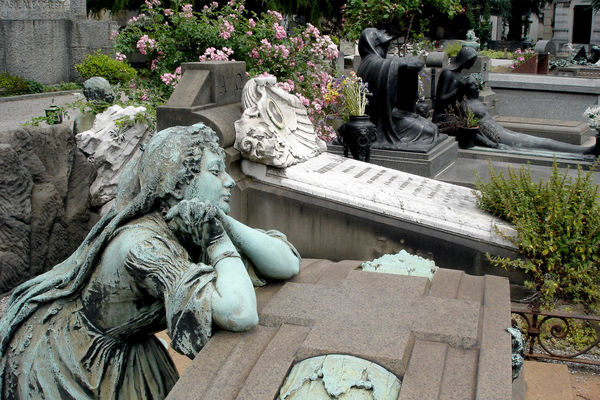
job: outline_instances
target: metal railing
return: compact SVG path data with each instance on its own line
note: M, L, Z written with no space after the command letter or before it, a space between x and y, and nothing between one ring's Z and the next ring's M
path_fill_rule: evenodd
M523 323L519 324L513 317L513 325L516 321L523 332L526 350L525 357L531 359L548 359L600 366L600 361L580 357L600 345L600 317L596 316L561 312L550 312L542 311L538 308L527 304L511 303L511 313L520 316ZM593 330L595 337L588 340L579 350L576 343L564 343L574 334L576 324L579 328L584 327L592 328L587 330L588 334ZM561 348L556 348L555 342L561 341ZM540 348L545 353L536 353Z

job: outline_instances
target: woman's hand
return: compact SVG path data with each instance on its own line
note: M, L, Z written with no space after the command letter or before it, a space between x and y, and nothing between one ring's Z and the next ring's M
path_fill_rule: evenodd
M183 238L186 242L192 243L205 249L211 244L223 236L224 232L220 218L219 209L208 202L193 199L191 200L183 200L169 210L165 218L168 223L170 228L176 230L179 236Z

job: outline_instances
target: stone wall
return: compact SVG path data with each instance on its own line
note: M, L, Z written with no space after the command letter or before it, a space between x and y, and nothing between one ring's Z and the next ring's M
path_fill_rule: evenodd
M77 149L72 131L67 124L46 127L30 127L4 133L0 138L0 294L10 290L19 284L47 270L68 257L79 245L97 218L89 210L89 187L95 175L95 171L84 155Z
M29 79L34 79L45 84L59 83L63 81L73 81L79 77L73 65L81 62L86 54L92 53L97 49L107 53L111 47L110 37L111 30L116 29L116 25L109 21L91 21L86 19L86 9L85 0L0 0L0 72L6 72Z
M563 120L588 122L583 113L587 107L598 104L600 100L600 80L585 78L559 77L544 75L490 73L488 84L496 94L495 110L496 114L504 116L522 117L555 120Z

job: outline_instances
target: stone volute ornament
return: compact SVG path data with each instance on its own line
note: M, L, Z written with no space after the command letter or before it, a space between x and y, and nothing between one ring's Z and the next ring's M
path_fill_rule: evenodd
M214 132L201 123L190 127L173 127L157 133L149 142L140 158L130 162L121 175L115 205L92 229L81 245L71 256L51 270L17 287L0 322L0 399L164 399L177 379L177 372L166 350L153 333L166 329L174 350L193 358L209 340L215 327L238 332L249 329L258 323L254 285L264 283L263 278L285 279L297 274L300 260L296 251L280 232L255 230L229 217L231 190L235 183L225 170L224 153Z
M276 86L276 77L269 76L250 79L246 84L243 90L242 97L243 114L241 119L235 122L236 138L234 146L247 159L272 166L284 168L306 160L326 151L326 144L318 138L305 108L297 97Z

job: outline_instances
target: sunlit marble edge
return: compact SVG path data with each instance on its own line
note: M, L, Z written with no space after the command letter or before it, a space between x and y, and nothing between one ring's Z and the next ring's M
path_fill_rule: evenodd
M293 190L322 199L396 218L402 221L420 225L456 235L511 249L516 248L511 242L498 233L496 229L510 236L516 236L516 232L511 225L479 209L476 204L476 199L471 189L347 158L328 153L324 153L307 161L282 169L267 166L246 160L242 160L242 172L260 182ZM433 184L448 191L452 190L468 202L466 209L463 204L452 204L440 203L439 199L428 198L411 194L409 190L392 189L390 184L386 186L369 184L354 177L351 179L337 168L343 164L346 170L351 167L361 169L370 168L370 175L382 174L395 175L402 179ZM335 163L339 164L327 172L327 177L316 170ZM337 185L331 185L334 180Z

